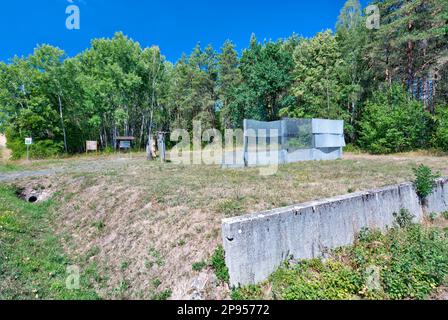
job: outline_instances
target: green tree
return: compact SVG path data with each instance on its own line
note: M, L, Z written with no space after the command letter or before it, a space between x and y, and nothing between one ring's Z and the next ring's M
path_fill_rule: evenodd
M336 38L343 62L339 73L342 84L341 95L341 103L350 115L345 130L350 141L356 140L355 124L361 112L361 105L369 91L371 86L374 81L370 76L364 55L367 42L367 36L365 24L365 20L362 16L362 10L359 0L348 0L341 10L336 27Z
M218 70L219 74L218 81L218 89L221 106L221 117L222 127L226 128L233 127L237 127L239 122L241 112L235 114L231 104L234 103L238 88L241 84L242 79L239 67L239 62L238 55L235 49L235 45L230 41L226 41L221 49L221 53L218 58Z
M295 68L294 69L294 82L292 86L292 91L296 98L297 103L290 107L282 109L280 114L292 117L316 117L349 120L349 110L341 108L341 97L343 86L340 74L344 64L335 36L329 31L318 33L315 38L307 39L302 39L295 50L294 55Z
M244 117L260 120L276 120L279 116L279 110L292 101L292 97L289 91L290 85L292 81L293 61L291 53L283 40L274 42L270 41L264 44L260 44L257 40L254 35L252 35L249 49L244 50L241 58L240 65L243 80L243 84L237 91L235 104L244 111Z
M444 10L446 10L446 0L384 0L373 2L380 7L381 19L381 26L379 30L373 30L369 32L370 40L366 50L370 65L377 79L382 80L391 85L393 81L400 81L411 91L416 81L431 79L436 80L436 87L439 80L434 74L435 70L446 64L446 20L444 16ZM430 111L434 112L434 104L429 103L432 99L426 98L427 106Z
M359 142L362 147L372 153L385 153L402 152L429 147L429 143L432 135L432 116L425 109L421 102L411 99L407 93L400 84L394 84L390 87L381 89L374 93L372 100L367 102L360 125L361 130Z

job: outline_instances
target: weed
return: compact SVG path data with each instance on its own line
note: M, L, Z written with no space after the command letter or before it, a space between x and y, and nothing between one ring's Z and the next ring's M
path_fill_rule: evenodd
M228 269L225 262L225 254L224 250L222 246L218 246L218 247L215 251L211 259L211 265L213 268L215 272L216 277L220 280L226 282L230 281L229 280L229 274Z
M85 259L87 261L91 258L99 254L100 252L100 248L98 246L94 246L92 247L88 250L86 254Z
M417 168L413 169L415 177L414 184L417 193L420 199L424 199L432 193L436 185L435 181L440 175L440 174L432 172L431 168L430 168L422 164Z
M192 264L192 269L195 271L200 271L206 267L207 266L207 262L203 261L198 262Z
M397 213L393 213L393 215L395 219L396 224L401 228L406 228L413 224L413 220L415 216L410 213L407 209L402 209Z
M164 263L162 255L156 248L150 247L148 251L150 257L145 264L148 269L153 268L151 267L155 265L159 266L159 267L164 265Z
M105 222L101 220L94 222L91 224L93 228L94 226L98 231L102 231L105 227Z
M235 299L263 299L261 287L266 286L271 286L274 299L286 299L290 300L303 299L424 299L436 288L444 284L448 274L448 232L432 228L425 228L417 224L403 228L394 228L383 234L377 231L364 230L360 233L359 240L353 246L341 248L333 251L330 259L325 261L317 260L304 260L292 265L285 263L275 272L271 275L268 281L259 285L239 288L233 291L231 297ZM375 281L372 287L372 270L376 270Z
M438 215L437 213L433 212L431 212L428 216L429 220L432 222L433 222L437 219Z
M121 297L123 297L123 296L129 288L129 284L128 281L124 280L121 280L119 284L114 290L114 295Z
M234 216L239 214L244 210L244 206L241 204L242 200L227 199L217 205L216 208L217 211L226 215L227 216Z
M161 284L162 283L160 279L156 278L157 279L152 280L152 285L155 286L153 287L157 289Z
M123 263L122 261L120 268L121 270L125 270L129 267L130 263L128 261L124 261Z
M165 300L169 299L172 294L172 291L169 289L167 289L165 290L155 294L151 297L151 300Z

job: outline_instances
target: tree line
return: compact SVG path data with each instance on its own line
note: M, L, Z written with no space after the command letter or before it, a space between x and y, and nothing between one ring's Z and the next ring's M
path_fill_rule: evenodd
M386 153L433 147L448 151L448 10L446 0L394 0L372 1L379 7L381 16L379 29L367 29L365 15L358 0L348 0L342 9L334 31L323 31L308 39L294 34L286 39L260 41L252 34L248 47L239 53L231 41L226 41L218 52L210 45L202 47L199 43L188 56L184 54L175 64L166 60L158 46L145 48L122 33L116 33L112 39L94 39L89 49L69 59L61 49L48 45L39 45L29 57L15 57L7 63L0 63L0 130L5 132L15 158L22 157L26 149L22 140L29 136L34 138L33 157L44 157L58 154L84 152L85 140L98 140L102 149L113 150L117 136L130 135L136 138L136 148L145 148L150 135L158 131L168 131L178 128L192 130L193 121L200 121L203 128L241 128L245 118L268 121L284 117L345 119L345 133L348 141L372 153Z

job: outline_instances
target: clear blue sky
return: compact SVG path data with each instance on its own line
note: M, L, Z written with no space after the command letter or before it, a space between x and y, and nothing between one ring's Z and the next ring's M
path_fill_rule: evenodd
M89 47L91 38L110 37L117 31L121 31L145 47L155 44L160 46L163 54L171 61L176 61L184 52L189 53L198 41L204 46L210 43L218 50L227 38L236 44L239 51L247 46L252 31L259 40L284 38L295 32L300 35L309 36L328 28L333 28L345 0L272 0L268 1L256 0L164 0L70 0L80 8L81 30L67 30L65 26L66 15L64 10L70 4L68 0L5 0L0 2L0 60L7 61L15 55L21 56L31 54L35 45L44 43L53 45L65 50L69 56L73 56ZM362 0L365 7L368 0Z

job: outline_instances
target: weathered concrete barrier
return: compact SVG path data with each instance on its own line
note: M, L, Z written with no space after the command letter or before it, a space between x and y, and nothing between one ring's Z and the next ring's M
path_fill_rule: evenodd
M398 185L310 202L293 206L223 220L222 227L222 234L227 264L230 275L230 282L232 286L244 285L257 283L264 280L281 265L284 260L291 256L297 259L302 259L322 257L331 249L352 244L361 229L366 228L384 230L388 227L393 226L395 220L393 214L404 208L415 216L415 221L419 222L423 219L424 211L412 183L404 183ZM437 185L432 195L427 198L427 213L440 213L448 210L448 178L437 180Z

